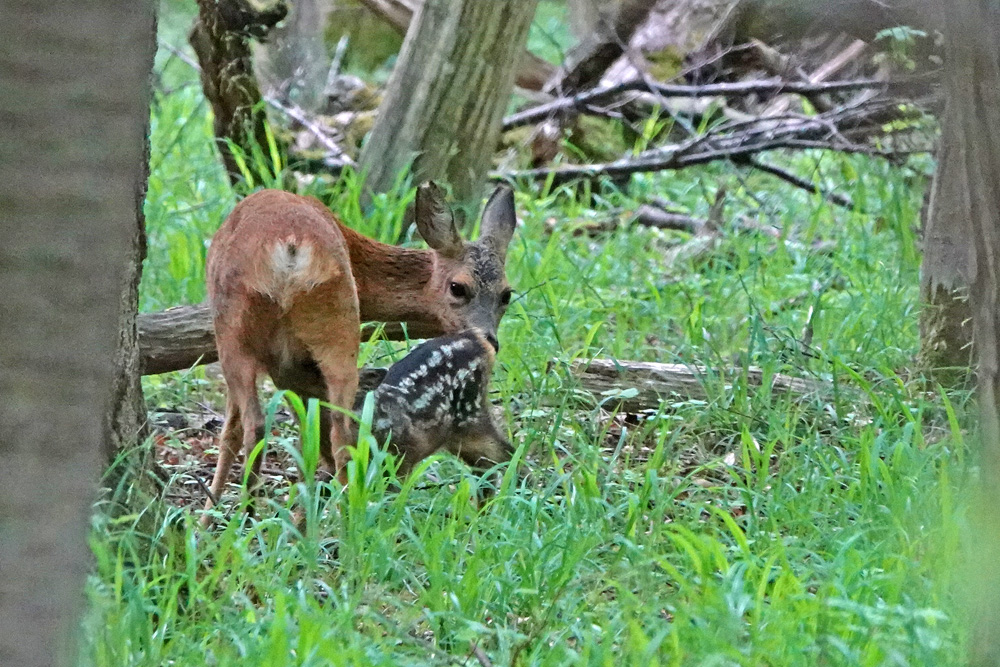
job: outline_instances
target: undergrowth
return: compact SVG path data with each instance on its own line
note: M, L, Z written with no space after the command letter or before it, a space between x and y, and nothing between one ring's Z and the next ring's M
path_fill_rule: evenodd
M961 531L968 506L964 395L944 395L915 374L919 256L914 233L927 165L894 166L859 156L803 153L768 157L854 199L853 212L759 174L725 164L633 178L628 188L517 184L520 226L508 254L508 276L518 293L502 325L496 388L525 474L508 467L497 494L477 509L468 501L480 480L449 458L436 458L396 489L382 472L391 463L362 437L348 489L312 482L268 494L251 519L230 492L215 530L197 528L198 512L157 501L138 516L97 513L91 542L95 557L81 659L88 665L470 665L478 647L497 665L948 665L961 663L964 621L954 600ZM185 65L161 52L161 81L152 118L152 169L146 207L150 243L142 289L144 311L203 300L206 242L235 201L213 149L206 104ZM668 400L640 414L616 415L616 396L583 395L561 364L596 356L706 367L706 400ZM354 228L389 242L400 238L402 213L413 194L406 183L361 211L357 178L306 185ZM727 191L721 235L699 252L689 234L627 225L628 213L655 195L698 217L708 216L720 187ZM150 406L186 410L221 409L219 381L201 369L146 380ZM750 366L809 379L822 389L804 398L755 388L731 370ZM315 465L315 430L305 429L306 458L296 453L298 434L285 431L270 442L301 470ZM368 362L389 363L399 346L373 341L362 352ZM587 222L622 219L620 228L595 236L580 232ZM182 465L167 486L191 485ZM273 419L280 402L265 395ZM179 433L160 436L183 448Z

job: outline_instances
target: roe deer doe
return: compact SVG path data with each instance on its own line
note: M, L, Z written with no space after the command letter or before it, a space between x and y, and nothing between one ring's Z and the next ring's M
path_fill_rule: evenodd
M402 479L417 463L439 450L443 449L459 457L473 468L482 470L510 459L513 452L511 445L496 424L488 398L489 383L495 357L495 347L479 329L472 329L430 340L414 348L409 354L389 368L386 376L374 392L375 403L371 433L383 444L389 435L390 448L402 457L398 473Z
M207 277L220 363L227 386L226 420L220 440L219 457L206 508L219 498L241 443L247 454L264 436L264 420L257 392L257 377L266 372L278 388L293 390L304 399L314 397L349 410L352 406L359 379L357 365L361 321L405 322L427 337L478 327L495 347L497 327L512 295L504 273L506 253L516 224L513 194L507 186L495 189L482 212L479 240L467 243L461 239L452 214L438 186L428 183L418 189L415 211L416 228L431 250L406 249L374 241L343 225L319 200L276 190L265 190L252 194L237 205L215 235L207 257ZM321 455L325 465L346 483L346 448L351 429L345 414L322 411ZM263 456L258 456L250 472L251 488L255 485ZM207 512L201 520L207 525L211 520Z

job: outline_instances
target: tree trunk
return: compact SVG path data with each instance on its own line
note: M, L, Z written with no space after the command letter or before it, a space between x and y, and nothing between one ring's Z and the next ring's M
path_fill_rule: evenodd
M581 90L595 86L611 65L625 52L637 30L647 19L656 4L656 0L621 0L598 14L594 20L593 32L582 40L580 44L567 55L567 62L545 88L565 96L575 94Z
M479 198L498 141L503 112L512 90L519 54L523 51L537 0L425 0L410 26L374 127L359 160L366 174L369 192L385 192L391 188L401 170L412 161L415 180L443 179L452 185L456 200L467 205Z
M568 22L574 36L581 42L590 37L597 27L599 22L602 18L602 9L606 11L613 10L618 0L610 4L610 9L608 3L604 3L599 0L567 0Z
M212 107L217 145L233 188L242 188L244 179L239 161L230 146L235 145L247 158L245 162L249 175L257 184L268 181L272 177L252 157L255 144L267 156L267 118L258 84L254 75L249 40L251 36L261 38L287 14L287 6L280 0L275 0L259 10L251 0L198 0L198 16L189 38L201 68L200 77L205 95Z
M111 394L123 272L135 234L135 182L148 110L149 55L153 9L152 2L36 2L5 0L0 8L0 43L5 44L0 60L0 112L5 128L0 144L0 210L4 210L4 240L0 251L0 397L0 549L0 663L28 667L70 664L75 654L71 640L83 598L81 591L88 562L86 533L100 469L105 413Z
M119 336L114 363L114 377L111 400L105 418L104 461L109 464L123 451L134 448L146 435L147 412L141 384L141 358L137 325L140 282L143 262L147 252L147 241L145 229L144 202L147 190L149 171L149 116L147 112L143 138L143 152L135 170L134 193L134 220L125 260L120 291L118 328ZM151 74L156 50L156 20L154 15L145 55L147 69Z
M334 0L298 0L291 5L289 14L283 23L270 33L266 42L258 45L253 49L261 85L266 95L297 106L309 112L315 112L324 101L324 94L330 61L324 38L328 17L333 8Z
M840 32L871 42L880 30L901 25L922 27L925 14L918 11L925 0L895 0L891 3L880 0L838 0L834 2L804 2L800 0L740 0L718 34L726 43L737 44L756 39L768 43L777 38L796 39L809 35Z
M363 5L405 36L414 15L423 0L359 0ZM556 70L553 65L528 51L524 49L520 55L515 80L516 85L527 90L540 91Z
M1000 309L1000 52L995 48L1000 31L1000 15L993 0L958 0L942 12L946 39L946 85L948 104L944 137L949 140L938 168L937 207L951 212L949 219L953 224L957 218L966 217L974 251L970 278L973 324L978 361L978 399L980 411L981 494L974 510L974 556L968 576L972 605L967 617L973 622L968 664L981 667L1000 665L1000 644L996 640L996 628L1000 618L1000 517L996 502L1000 488Z
M972 311L968 288L975 265L975 252L969 218L965 212L968 208L967 199L971 184L967 180L967 172L953 165L965 159L961 126L953 120L958 102L952 99L945 112L938 152L938 162L941 167L934 176L925 216L921 278L920 364L939 382L950 387L961 385L968 379L972 363Z

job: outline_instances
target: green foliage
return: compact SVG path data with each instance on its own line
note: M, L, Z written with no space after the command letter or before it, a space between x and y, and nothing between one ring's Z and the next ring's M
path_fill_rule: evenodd
M503 324L496 387L527 475L507 469L498 493L478 508L469 503L479 481L465 466L439 456L392 489L392 460L363 436L352 463L348 490L308 480L260 501L254 518L247 518L230 492L219 527L209 533L196 527L197 513L172 508L153 531L136 517L96 518L91 545L95 555L80 663L88 665L474 665L469 644L478 644L497 665L960 665L964 623L953 598L963 522L969 509L964 397L928 390L908 369L917 347L917 219L922 171L851 156L809 153L767 158L850 195L861 212L849 213L765 176L718 164L682 172L635 176L627 194L608 184L579 188L520 185L516 201L522 222L508 255L509 276L518 293ZM153 170L146 207L151 244L141 296L146 310L202 299L205 243L234 201L211 144L211 127L196 87L183 86L158 94L153 119ZM595 357L699 364L717 370L749 365L815 379L831 388L823 396L802 402L707 373L708 400L665 402L659 409L625 420L612 418L616 396L584 396L552 360ZM651 197L667 198L695 216L707 216L720 185L728 192L721 237L708 251L670 260L689 235L626 225L599 238L574 233L582 222L620 218ZM349 225L389 241L402 236L402 214L413 193L404 179L366 215L357 207L358 179L349 174L333 185L317 181L302 189L322 197ZM151 402L189 408L219 401L218 383L195 371L147 384ZM316 467L316 405L291 401L307 425L301 455L294 432L270 439L300 471ZM400 351L383 342L364 345L362 359L386 363ZM776 228L777 238L735 224L747 219ZM270 421L280 401L269 400Z

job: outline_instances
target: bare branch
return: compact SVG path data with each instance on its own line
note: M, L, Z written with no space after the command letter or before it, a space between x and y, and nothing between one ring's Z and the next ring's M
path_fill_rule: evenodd
M755 153L784 148L817 148L847 152L855 152L884 157L896 157L904 153L897 151L884 151L853 141L881 132L883 124L901 113L893 100L874 100L811 117L796 115L760 118L721 124L707 134L694 137L688 141L648 150L637 156L606 163L578 165L494 173L490 176L495 180L543 180L553 177L558 184L577 179L592 179L600 177L622 177L635 173L679 169L722 159L745 161Z
M691 98L720 96L729 98L756 95L796 94L806 96L871 89L877 89L886 92L901 92L925 89L932 79L924 76L898 80L865 79L814 83L773 79L745 82L692 85L665 84L641 79L629 80L613 86L592 89L570 97L566 97L513 114L503 120L503 131L535 123L555 115L570 112L587 112L593 107L603 104L625 92L650 91L663 98Z

